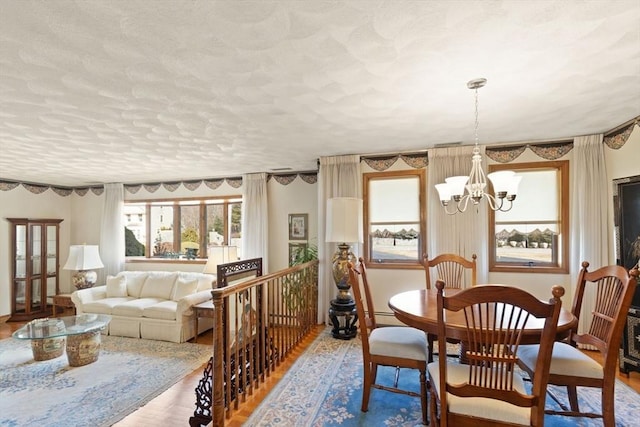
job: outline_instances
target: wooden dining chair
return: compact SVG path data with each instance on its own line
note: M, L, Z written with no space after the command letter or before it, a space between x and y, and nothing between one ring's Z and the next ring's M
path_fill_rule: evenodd
M426 280L426 288L430 289L434 279L444 281L447 288L454 288L459 289L477 285L477 271L476 262L477 256L473 253L471 261L465 258L456 254L446 253L439 255L432 259L428 259L428 254L424 254L423 259L423 266L425 270ZM433 268L437 274L433 278L431 272ZM468 271L469 275L469 281L467 282L466 277Z
M423 259L423 265L426 277L426 288L430 290L432 283L431 269L435 270L435 280L442 280L445 284L446 288L462 289L468 287L467 283L471 286L475 286L477 282L476 254L472 254L472 259L470 260L456 254L446 253L437 256L429 261L428 254L424 254ZM429 362L433 361L433 346L437 336L433 334L427 334L429 349ZM449 340L448 343L459 344L458 340ZM446 354L450 357L458 357L458 354Z
M545 413L578 417L602 418L605 427L613 427L615 423L615 407L614 402L615 380L618 363L619 350L627 313L637 285L638 270L635 269L628 273L624 267L613 265L600 268L592 272L587 271L589 263L585 261L579 274L572 307L572 312L576 319L580 319L586 288L592 288L595 296L595 306L592 319L584 333L578 333L578 326L574 327L567 340L555 344L552 352L548 384L566 386L570 408L559 402L562 411L548 410ZM576 386L601 388L601 414L580 412ZM538 374L537 367L534 362L538 348L537 344L520 347L518 354L520 367L534 379ZM577 348L577 345L587 345L596 348L602 357L602 365Z
M451 296L444 296L445 283L439 280L435 283L438 290L438 345L446 345L447 329L445 323L446 311L464 311L467 326L459 331L450 331L456 338L465 340L468 344L466 357L469 364L462 364L445 357L428 364L431 417L432 425L445 427L525 425L539 426L544 424L544 403L550 356L556 334L564 288L555 285L552 290L552 297L547 304L522 289L500 285L482 285L466 289ZM535 317L541 326L540 350L535 365L539 373L529 392L522 377L515 368L517 361L516 353L525 328Z
M367 412L372 388L408 395L420 398L421 402L423 424L428 424L427 417L427 388L426 381L427 347L426 335L423 331L410 327L397 326L381 327L376 324L375 313L368 281L366 279L366 267L361 257L357 267L349 263L349 282L356 305L362 342L363 364L363 386L361 411ZM378 366L385 366L415 369L420 371L420 392L398 388L396 383L392 386L379 384L376 381Z

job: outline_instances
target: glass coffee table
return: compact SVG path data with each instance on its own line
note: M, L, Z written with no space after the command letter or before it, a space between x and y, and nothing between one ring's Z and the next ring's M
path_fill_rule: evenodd
M95 362L98 358L101 340L101 330L105 328L111 320L111 316L96 314L83 314L79 315L57 318L47 318L33 320L14 332L12 336L17 339L31 340L32 349L34 360L39 361L49 360L61 356L66 347L67 358L70 366L83 366Z

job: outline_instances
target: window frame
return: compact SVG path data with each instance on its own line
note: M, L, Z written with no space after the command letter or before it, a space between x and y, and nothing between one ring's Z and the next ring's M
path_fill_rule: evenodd
M131 200L125 200L124 205L144 205L145 217L144 225L146 237L144 242L145 248L145 256L125 256L125 262L143 262L166 263L184 262L189 263L201 263L207 260L207 246L206 242L207 230L207 206L214 204L219 204L223 206L223 245L229 245L231 222L231 205L238 204L242 207L243 200L241 195L229 195L227 196L218 196L187 198L174 198ZM176 258L152 257L153 239L151 232L151 207L161 205L173 209L173 241L180 246L182 233L181 224L181 206L199 206L199 256L194 259L184 257ZM211 203L211 201L222 201L222 203ZM123 227L127 227L126 220Z
M363 173L363 234L364 238L363 249L363 257L368 268L399 269L422 269L422 256L426 251L426 172L423 167L422 169L375 172ZM418 246L419 253L417 261L386 261L372 260L370 254L370 249L369 229L370 231L369 196L370 193L369 184L371 180L378 180L402 179L413 176L418 178L419 192L418 197L419 211L420 236Z
M548 170L553 169L558 173L559 205L560 212L558 218L559 222L558 227L560 238L562 239L560 243L561 247L559 252L560 258L557 265L541 264L528 265L496 261L495 212L489 208L488 219L488 236L489 272L532 273L555 274L568 274L570 269L570 225L569 221L570 215L569 186L569 160L554 161L534 162L502 164L493 164L488 167L489 173L502 170L523 171ZM526 197L526 194L516 197L514 203L518 203L518 197Z

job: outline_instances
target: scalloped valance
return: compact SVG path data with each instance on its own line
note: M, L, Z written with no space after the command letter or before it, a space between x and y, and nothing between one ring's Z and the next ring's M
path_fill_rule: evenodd
M360 159L365 162L368 166L377 171L382 171L386 170L392 166L400 159L407 165L416 169L423 168L428 166L428 154L425 150L424 152L399 154L376 156L364 156Z
M225 182L233 188L241 188L243 180L242 177L227 177L229 178L210 179L183 181L166 182L133 184L124 184L124 190L131 194L135 194L142 188L151 193L155 192L161 188L171 192L176 191L181 185L186 189L190 191L195 191L203 184L208 188L214 190L218 188ZM74 193L80 196L84 196L90 191L96 195L101 195L104 190L104 186L78 187L63 187L50 185L19 182L0 179L0 191L9 191L21 186L33 194L41 194L50 189L60 196L66 197ZM274 178L279 184L286 185L292 182L298 176L305 182L309 184L313 184L317 182L317 171L286 174L272 174L268 175L268 179Z

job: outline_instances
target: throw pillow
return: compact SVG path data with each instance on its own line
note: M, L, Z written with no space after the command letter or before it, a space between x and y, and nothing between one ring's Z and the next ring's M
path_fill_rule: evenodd
M127 295L126 276L108 276L106 280L106 288L107 298L118 297L126 297Z
M182 279L184 278L179 278L176 283L174 289L173 301L178 301L184 297L188 295L192 294L196 292L198 283L197 279L190 280Z

